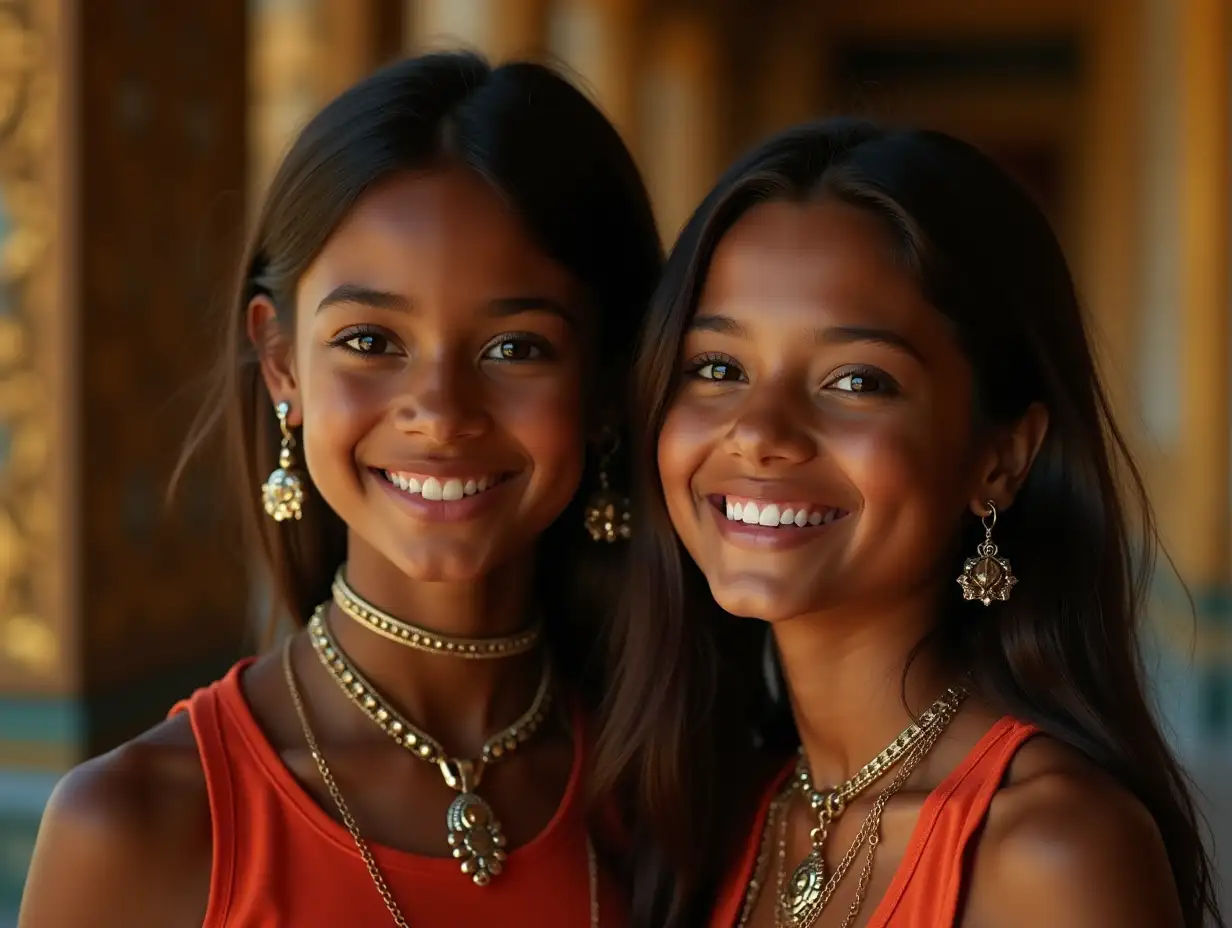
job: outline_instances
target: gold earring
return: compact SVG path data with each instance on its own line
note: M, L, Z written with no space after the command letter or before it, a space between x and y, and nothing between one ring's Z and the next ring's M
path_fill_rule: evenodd
M303 503L305 496L305 479L295 468L292 450L295 446L295 441L287 422L291 407L287 402L279 402L275 409L282 435L279 457L279 467L271 473L261 488L263 502L266 513L277 522L293 519L301 520Z
M997 519L997 510L992 500L986 502L988 512L982 519L986 539L977 547L977 556L966 560L962 572L956 580L962 588L964 601L980 600L987 608L993 600L1008 601L1012 587L1019 581L1013 574L1008 559L997 556L998 549L991 539Z
M584 524L593 541L612 543L622 540L628 540L631 536L632 511L629 499L613 491L610 485L608 470L612 457L618 446L618 442L614 442L610 448L604 452L600 460L599 475L599 486L588 500L585 509Z

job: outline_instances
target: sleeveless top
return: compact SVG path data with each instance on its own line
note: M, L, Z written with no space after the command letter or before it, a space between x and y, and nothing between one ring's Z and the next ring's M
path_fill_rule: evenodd
M261 730L242 693L240 679L251 659L238 663L223 679L197 692L170 712L188 712L207 783L213 839L209 900L203 928L319 928L385 926L394 924L346 828L325 812L291 774ZM580 712L575 727L573 764L566 791L553 818L536 838L509 853L504 872L488 886L476 887L453 859L421 856L369 842L370 847L393 897L411 927L444 925L563 926L577 928L591 924L586 812L583 799L584 735ZM604 928L626 924L627 903L615 882L599 868L599 920Z
M982 826L995 793L1000 787L1015 753L1039 729L1007 717L996 722L951 774L926 798L902 860L886 892L874 910L867 928L947 928L957 923L973 840ZM738 923L747 887L758 855L771 803L795 768L794 759L773 783L761 802L750 840L722 891L712 916L711 928L731 928Z

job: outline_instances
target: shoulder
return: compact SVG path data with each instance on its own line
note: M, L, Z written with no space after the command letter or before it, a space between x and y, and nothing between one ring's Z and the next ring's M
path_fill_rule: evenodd
M55 788L41 823L27 883L20 924L24 928L39 928L75 924L140 928L146 926L201 925L208 896L212 838L208 794L192 730L186 714L180 714L111 752L91 760L70 771Z
M1005 785L994 798L977 851L970 905L981 913L975 924L1101 928L1164 928L1181 925L1179 903L1162 837L1144 805L1106 773L1074 750L1042 735L1026 743L1014 760Z

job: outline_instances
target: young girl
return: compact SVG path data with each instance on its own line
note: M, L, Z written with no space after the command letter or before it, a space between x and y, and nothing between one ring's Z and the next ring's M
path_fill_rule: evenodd
M889 130L843 121L801 127L776 137L730 171L693 217L669 262L635 370L642 473L650 489L635 555L623 656L601 757L628 760L645 807L641 836L656 839L664 854L643 866L638 915L647 923L710 925L930 928L1196 928L1219 916L1193 801L1144 697L1135 631L1157 541L1143 493L1097 376L1070 272L1047 222L1025 194L982 154L942 134ZM741 783L716 779L737 766L753 721L764 745L796 748L748 816L738 804ZM767 627L780 670L766 694L749 630ZM755 719L756 698L785 688L778 718Z
M147 734L73 771L58 788L42 826L19 923L25 928L112 926L557 925L621 925L626 905L584 808L585 716L590 694L583 687L598 615L581 597L591 553L628 532L610 463L622 378L661 259L653 217L636 169L613 128L581 94L542 66L515 64L493 69L469 55L446 54L399 62L344 93L305 128L275 179L245 258L231 317L220 404L281 604L306 627L267 657L244 662Z

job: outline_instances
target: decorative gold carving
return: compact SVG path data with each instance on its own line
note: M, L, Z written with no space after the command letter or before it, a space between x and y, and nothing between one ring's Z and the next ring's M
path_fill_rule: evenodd
M0 0L0 671L8 664L38 676L53 672L59 661L59 642L45 615L41 593L48 587L39 572L53 565L55 520L52 460L55 422L61 411L51 408L43 363L71 363L67 357L53 358L39 347L40 326L45 328L48 317L65 309L55 304L57 274L51 249L56 217L52 169L58 108L58 62L53 52L57 0Z

